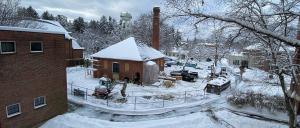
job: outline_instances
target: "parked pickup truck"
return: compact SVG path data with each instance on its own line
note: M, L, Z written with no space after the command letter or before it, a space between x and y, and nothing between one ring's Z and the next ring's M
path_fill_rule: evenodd
M185 81L191 82L195 82L198 77L198 72L191 72L190 74L188 70L181 70L179 71L173 71L169 74L172 76L182 76L182 80Z

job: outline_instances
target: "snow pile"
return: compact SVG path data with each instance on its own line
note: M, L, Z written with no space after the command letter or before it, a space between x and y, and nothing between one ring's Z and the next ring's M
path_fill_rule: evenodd
M211 117L206 116L206 113L199 113L191 114L184 116L169 118L157 120L153 120L134 122L114 122L103 120L102 120L95 118L90 118L86 116L82 116L78 114L74 113L68 113L70 114L66 114L58 116L52 119L47 122L42 126L39 128L204 128L221 127L221 125L216 123L209 118Z
M230 80L227 79L223 77L219 77L217 78L212 80L208 82L208 84L213 85L220 86L224 85L224 84L229 82Z
M269 79L268 76L269 78L269 73L262 70L256 69L246 69L244 73L243 74L243 80L249 81L253 81L264 82L262 81L267 80Z
M165 56L160 52L158 51L145 45L137 45L136 41L135 41L134 37L131 37L129 38L111 46L104 49L90 56L93 56L91 57L104 58L112 59L127 60L140 61L158 59L158 58L162 58Z
M264 84L262 83L273 84L279 84L279 80L277 75L276 74L272 74L256 68L251 68L253 69L246 69L244 73L243 74L243 80L246 82L253 82L251 83L255 82L260 83ZM284 74L285 79L285 83L288 85L290 84L291 80L291 76L285 75ZM274 78L270 78L271 75Z
M155 65L156 63L152 61L148 61L147 60L146 65Z

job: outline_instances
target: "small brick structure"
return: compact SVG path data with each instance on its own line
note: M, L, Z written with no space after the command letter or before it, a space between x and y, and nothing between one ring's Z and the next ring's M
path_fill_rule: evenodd
M133 81L138 75L141 83L143 78L145 62L150 61L155 62L158 66L160 71L164 71L164 59L165 55L162 54L159 50L160 43L159 42L159 33L160 29L159 27L160 7L153 7L153 18L152 43L152 47L144 46L137 44L133 36L127 39L115 44L96 53L92 55L93 59L98 60L93 62L94 69L98 69L94 73L94 78L99 78L103 76L106 76L114 80L123 80L127 78ZM117 72L113 71L117 69Z
M72 44L71 46L70 44L68 49L70 49L68 55L67 66L70 67L74 66L83 65L84 62L83 55L84 48L80 47L78 43L77 43L75 39L72 39Z
M24 128L31 127L49 119L57 115L62 114L67 111L68 106L67 101L66 65L67 67L66 59L70 59L71 49L71 40L66 38L64 34L31 31L31 29L21 29L21 31L13 30L8 30L0 28L0 41L15 41L15 53L5 54L0 54L0 124L0 128ZM21 113L15 116L8 117L6 107L15 103L19 103L21 107ZM38 41L42 42L43 51L38 53L32 53L30 49L30 41ZM45 106L38 108L34 108L34 99L44 95L46 104ZM76 56L81 53L75 53Z

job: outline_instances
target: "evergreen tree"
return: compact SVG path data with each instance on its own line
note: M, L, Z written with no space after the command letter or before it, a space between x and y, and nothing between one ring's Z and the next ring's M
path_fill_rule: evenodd
M88 28L95 30L98 28L98 24L97 21L93 20L91 20L88 25Z
M76 32L83 33L85 29L85 25L84 20L82 17L78 17L78 18L74 20L73 24L73 28Z
M67 27L68 25L68 21L66 16L62 15L57 15L55 18L55 20L59 22L63 27Z
M106 16L102 16L100 20L99 25L100 32L102 32L104 34L108 34L109 33L108 30L108 22Z
M35 9L33 9L30 5L26 10L27 14L26 12L26 17L28 17L38 19L39 18L38 14Z
M17 10L17 17L20 19L24 19L22 18L26 17L27 13L26 15L27 11L28 10L24 7L19 7Z
M107 26L107 30L110 35L111 33L114 29L114 23L115 21L110 15L109 18Z
M45 11L41 16L42 19L49 20L54 20L54 16L47 11Z

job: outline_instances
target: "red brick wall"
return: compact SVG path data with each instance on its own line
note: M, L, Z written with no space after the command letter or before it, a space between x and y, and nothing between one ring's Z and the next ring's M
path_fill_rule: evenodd
M112 69L112 64L115 62L119 63L120 69L120 80L122 80L126 77L130 78L130 79L134 78L136 72L139 72L141 75L141 81L143 78L143 62L133 61L123 60L105 59L101 59L98 61L94 62L94 63L94 68L98 69L98 70L94 72L94 77L97 78L101 77L105 75L112 79L113 78ZM155 60L154 60L159 66L160 71L163 71L164 69L164 62L163 58ZM128 63L129 65L129 70L127 73L125 70L125 64ZM107 68L104 68L105 63L107 63ZM97 66L95 66L95 65L99 65Z
M112 64L115 62L119 63L120 73L120 80L122 80L126 77L130 78L131 80L134 77L136 72L139 72L141 75L142 78L143 70L143 62L133 61L123 60L105 59L101 59L100 61L94 62L95 64L93 65L101 65L98 67L94 67L98 69L99 70L94 72L94 77L97 78L101 77L105 75L112 79L113 78L112 69ZM125 70L125 63L128 63L129 65L129 70L127 73ZM105 63L107 63L107 68L104 68Z
M164 71L164 65L165 63L163 58L158 59L154 60L159 66L159 70L162 71Z
M83 49L73 49L72 46L71 41L69 41L69 45L67 47L67 52L66 50L68 57L67 66L70 67L74 66L81 65L83 61L82 58L83 60Z
M73 54L72 58L74 59L83 58L83 50L79 49L73 49Z
M67 55L67 47L69 47L69 41L64 39L64 35L49 34L24 32L0 31L0 41L16 41L16 53L4 55L0 54L0 120L1 128L23 128L30 127L55 116L64 113L67 109L66 75L66 70L65 72ZM6 118L6 106L15 103L21 103L22 114L11 118ZM43 41L43 53L30 53L30 41ZM46 96L46 106L39 109L33 109L33 99L40 96Z
M159 46L160 46L159 42L159 38L160 24L160 8L158 7L154 7L153 10L153 16L152 31L152 47L158 50L159 50Z

